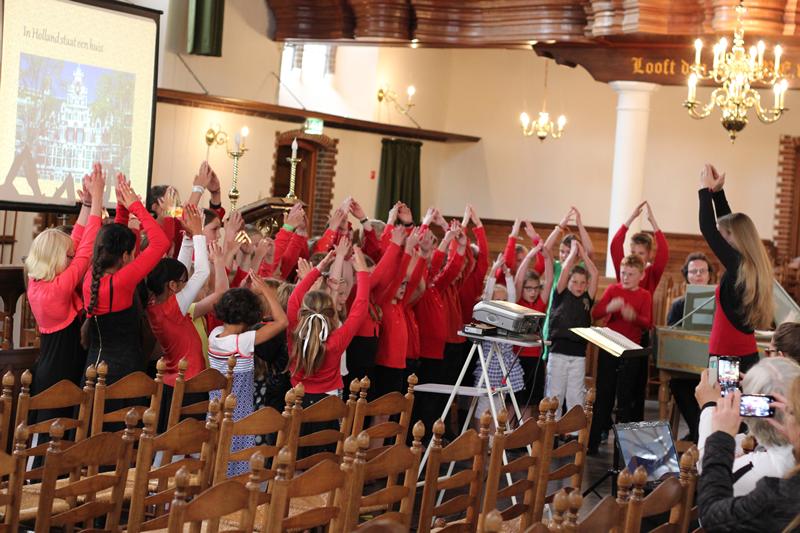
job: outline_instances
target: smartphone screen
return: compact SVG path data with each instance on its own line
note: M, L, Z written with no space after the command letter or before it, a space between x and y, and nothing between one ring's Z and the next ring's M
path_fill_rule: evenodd
M734 357L720 357L718 363L718 379L722 395L725 396L728 392L739 388L739 359Z
M741 395L740 412L740 416L747 417L773 417L775 413L775 409L771 404L775 401L773 396L766 395Z
M718 378L718 364L719 358L716 356L709 356L708 367L708 381L709 385L713 385L717 382Z

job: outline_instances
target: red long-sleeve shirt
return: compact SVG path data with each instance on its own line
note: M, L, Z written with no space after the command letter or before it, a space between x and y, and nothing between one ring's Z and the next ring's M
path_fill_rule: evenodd
M513 236L509 236L503 253L505 265L513 272L515 272L517 267L516 260L517 253L516 252L517 239ZM544 270L544 259L541 253L536 255L533 267L539 274L542 274ZM505 284L505 276L501 269L494 273L494 274L498 283ZM539 239L533 241L534 248L539 243Z
M416 321L424 326L420 330L420 357L441 360L444 356L444 346L448 337L449 320L448 309L443 294L446 287L454 280L457 275L463 256L455 255L442 272L438 272L445 258L444 253L436 249L433 255L427 276L427 285L425 291L415 307Z
M382 312L381 332L379 337L376 355L376 364L391 368L405 368L408 354L408 326L406 322L406 314L404 308L407 301L404 296L402 300L395 302L394 297L402 282L411 259L410 255L404 252L397 269L399 274L393 277L392 281L378 298Z
M662 231L655 231L655 237L657 249L653 262L646 265L643 275L638 285L647 290L651 296L655 293L668 262L669 256L669 250L667 241ZM610 252L616 275L617 282L620 280L620 264L624 257L624 243L628 229L626 225L623 224L613 237L610 246Z
M489 267L488 254L488 244L484 228L482 227L477 227L472 230L479 248L479 252L477 257L475 266L471 273L462 282L459 294L461 310L462 325L472 322L473 307L482 293L483 286L483 282Z
M132 305L134 293L137 285L155 266L164 255L169 248L170 242L162 229L140 202L136 201L130 206L130 210L140 221L148 237L149 244L145 250L129 263L113 274L106 274L101 278L98 293L97 304L93 310L92 314L99 315L126 309ZM84 277L83 290L84 303L88 306L91 301L91 288L92 280L91 271ZM109 282L113 277L113 302L110 302Z
M419 359L420 355L420 335L415 313L411 306L411 299L420 282L427 272L427 265L425 261L420 259L410 277L406 292L403 301L403 310L406 322L408 334L407 359Z
M371 305L381 306L385 299L384 294L388 288L397 277L401 280L405 275L404 271L401 272L397 267L401 257L402 250L398 244L391 243L386 252L378 263L370 276L371 294ZM381 328L381 321L376 320L371 313L362 323L358 330L356 336L363 337L375 337L379 335ZM348 299L348 307L352 306L354 299L352 292Z
M291 377L291 382L293 386L303 382L306 393L321 394L343 388L340 367L342 354L354 336L360 324L368 314L368 300L370 289L370 275L365 272L358 272L356 297L346 320L341 326L330 333L325 343L326 348L323 363L315 374L308 376L302 371L295 372ZM320 275L319 270L315 268L300 281L290 296L287 307L287 314L289 322L288 333L288 351L292 354L293 333L298 326L300 305L306 293ZM296 361L290 364L296 368Z
M616 283L609 286L592 309L592 315L593 319L607 318L607 327L624 335L633 342L640 343L643 331L652 327L652 297L646 289L639 287L633 290L624 289L621 283ZM610 301L620 296L626 303L634 308L637 314L636 318L632 321L625 320L619 310L609 314L606 308Z
M380 259L383 253L379 240L374 229L363 230L363 242L362 244L364 253L371 258L377 263Z
M27 293L29 303L40 333L46 334L56 332L70 325L83 307L83 303L76 290L90 265L95 237L101 225L101 218L93 215L88 218L86 229L81 225L77 225L73 230L73 244L77 238L75 246L75 254L69 265L51 281L29 279Z

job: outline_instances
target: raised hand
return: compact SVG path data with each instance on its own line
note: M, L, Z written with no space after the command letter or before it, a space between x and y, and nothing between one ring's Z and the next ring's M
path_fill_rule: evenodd
M510 235L510 237L516 238L518 237L521 226L521 220L517 218L514 222L512 228Z
M284 224L290 225L295 229L303 224L305 219L305 213L302 204L298 202L292 206L288 212L284 216Z
M575 214L575 210L572 206L564 216L560 222L559 225L562 229L566 229Z
M718 170L712 165L709 165L712 172L713 180L714 178L714 183L712 187L712 192L717 192L724 187L725 177L725 173L720 174Z
M401 222L406 225L409 225L413 223L413 216L411 211L409 207L405 204L401 204L398 213L398 217Z
M210 176L209 181L206 187L209 192L213 194L220 193L221 185L217 175L211 167L207 163Z
M100 163L96 162L93 165L92 173L90 177L90 183L89 188L90 196L89 200L90 202L95 199L102 204L103 200L106 181L104 172Z
M350 212L354 217L360 221L367 218L366 214L362 206L353 198L350 205Z
M420 241L421 235L420 228L416 228L406 237L405 248L405 253L412 255L415 251Z
M310 262L302 257L298 259L296 268L298 281L303 279L313 268ZM318 267L319 269L322 265L322 262Z
M202 235L203 219L202 214L196 206L192 204L188 204L184 207L182 216L179 220L184 229L189 236Z
M489 269L490 275L494 275L495 272L503 266L504 262L504 254L500 253L497 257L490 270Z
M335 245L334 250L336 256L343 257L347 257L350 252L352 244L350 239L346 236L342 236Z
M82 179L82 188L77 190L76 192L81 203L87 206L91 206L92 202L92 198L90 190L91 186L91 175L85 174Z
M332 215L329 223L329 227L335 231L340 229L347 220L347 215L348 211L344 210L340 207L341 208L336 209Z
M124 207L129 209L131 205L139 200L138 197L131 187L124 174L118 173L116 178L117 180L117 184L116 188L118 203L121 203Z
M368 272L368 268L363 252L359 246L353 246L353 267L356 272Z
M445 230L449 227L447 222L439 210L437 209L435 212L434 218L433 222L440 227Z
M208 189L210 183L212 179L212 172L210 167L207 161L203 161L200 166L198 173L194 178L193 185L197 186L201 186Z
M430 226L436 216L437 211L435 207L429 207L426 212L424 216L422 221L422 225Z
M467 227L471 218L471 205L468 203L465 207L464 215L463 216L461 225L465 228Z
M336 256L336 253L333 249L326 254L326 256L318 263L317 268L322 271L332 264Z
M233 211L229 216L225 224L225 230L226 236L229 232L232 238L240 231L244 228L245 223L239 211Z
M612 313L617 311L621 309L625 304L624 298L619 297L615 297L607 304L606 309L607 313Z
M475 227L482 227L482 222L478 215L476 210L475 210L474 206L470 205L470 217Z
M391 235L391 242L401 247L405 238L405 232L406 230L404 226L394 226Z
M537 241L541 242L541 239L531 223L531 222L526 220L524 223L524 228L525 232L528 236L533 242L537 242Z
M216 264L218 261L223 259L222 249L217 242L210 242L207 246L208 252L208 256L209 260L212 264Z
M398 201L393 205L388 214L387 220L387 224L391 225L395 224L398 218L400 208L403 204Z
M647 203L646 201L642 201L641 203L637 205L627 220L624 226L630 227L634 220L640 216L644 207Z

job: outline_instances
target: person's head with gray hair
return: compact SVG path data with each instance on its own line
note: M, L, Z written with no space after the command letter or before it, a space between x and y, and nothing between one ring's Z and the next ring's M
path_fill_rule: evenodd
M747 372L742 383L743 394L760 394L771 395L777 393L787 396L793 381L800 376L800 364L791 358L779 357L763 359ZM757 440L759 444L767 447L789 445L789 441L781 434L765 418L751 417L745 417L744 421L748 425L749 431ZM783 423L783 410L775 409L775 418L778 423Z

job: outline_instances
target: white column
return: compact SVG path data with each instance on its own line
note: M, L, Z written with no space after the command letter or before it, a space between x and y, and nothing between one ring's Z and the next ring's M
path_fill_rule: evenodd
M659 86L651 83L624 81L616 81L609 84L618 94L617 115L608 232L608 240L609 246L613 236L634 209L643 199L645 159L651 95ZM615 277L615 272L609 252L606 262L606 276Z

